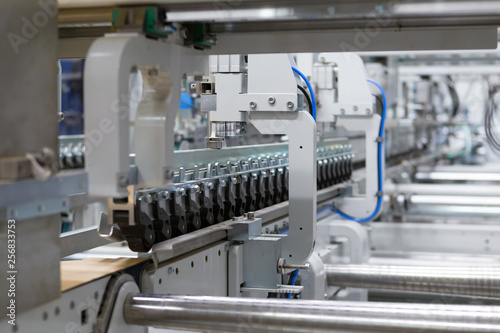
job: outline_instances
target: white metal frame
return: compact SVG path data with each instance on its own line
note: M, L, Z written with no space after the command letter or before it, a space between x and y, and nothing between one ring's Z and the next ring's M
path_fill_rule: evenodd
M191 65L190 70L197 69L201 73L208 65L208 57L177 44L172 40L154 40L138 34L111 34L96 40L90 48L86 61L84 90L86 150L86 167L89 174L89 194L116 197L125 197L128 193L130 160L129 153L130 103L139 101L135 126L135 146L139 185L152 187L164 185L171 177L171 166L173 162L173 131L180 98L180 83L183 75ZM144 79L143 91L129 89L129 75L139 70L143 73Z

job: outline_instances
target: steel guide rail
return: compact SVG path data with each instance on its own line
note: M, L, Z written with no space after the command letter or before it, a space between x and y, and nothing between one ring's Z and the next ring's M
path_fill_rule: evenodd
M223 163L217 162L200 165L194 164L189 168L181 166L173 174L173 185L165 189L140 189L135 192L134 201L126 205L134 205L133 209L121 209L117 207L110 214L113 218L113 222L119 226L132 251L148 252L154 244L218 223L229 220L236 216L241 216L246 212L259 210L288 200L288 154L281 151L277 154L272 153L259 156L246 157ZM318 151L317 167L318 171L317 185L320 189L347 181L352 176L354 155L349 144L339 144L337 140L335 145L322 144ZM133 210L135 224L131 225L128 213ZM274 148L282 148L282 145L275 145Z

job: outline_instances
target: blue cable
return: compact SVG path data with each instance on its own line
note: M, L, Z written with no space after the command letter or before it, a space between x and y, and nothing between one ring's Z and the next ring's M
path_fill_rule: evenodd
M294 271L291 283L292 286L295 285L299 271L298 269ZM291 295L293 294L289 293L288 292L287 298L290 299L291 299Z
M360 223L369 221L377 215L381 207L383 198L380 194L377 201L377 205L373 213L369 216L365 218L355 218L344 213L338 210L334 207L329 207L321 211L320 213L328 209L331 209L343 218L351 220ZM384 137L384 128L385 124L387 103L386 96L385 92L381 85L375 81L371 79L367 78L367 82L374 84L380 91L382 95L383 103L383 108L381 121L379 129L379 137L382 138ZM382 154L383 142L381 139L378 143L378 190L381 194L383 191L383 187L382 164L383 158Z
M312 107L312 116L315 121L316 121L316 104L314 92L312 87L309 81L305 75L299 70L296 68L292 66L292 70L300 76L305 82L308 88L310 94Z

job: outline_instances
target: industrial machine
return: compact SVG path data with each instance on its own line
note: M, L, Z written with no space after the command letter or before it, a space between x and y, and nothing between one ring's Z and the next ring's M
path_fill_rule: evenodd
M495 123L498 109L500 1L294 1L150 1L10 0L0 3L1 29L6 37L0 44L0 263L3 270L0 286L0 332L121 332L500 332L500 242L500 187L499 140Z

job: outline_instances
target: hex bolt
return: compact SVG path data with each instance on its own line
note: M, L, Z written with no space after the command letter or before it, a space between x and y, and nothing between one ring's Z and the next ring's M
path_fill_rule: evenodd
M239 217L236 217L236 216L232 218L232 221L236 222L239 221Z
M275 97L271 96L271 98L270 96L268 100L269 104L273 105L274 103L275 105L276 100Z
M288 101L286 105L287 107L291 109L292 108L294 107L294 103L292 101Z
M257 107L257 103L253 101L252 100L249 104L251 109L252 108L253 109Z
M255 217L255 212L248 212L247 215L247 219L254 219Z

